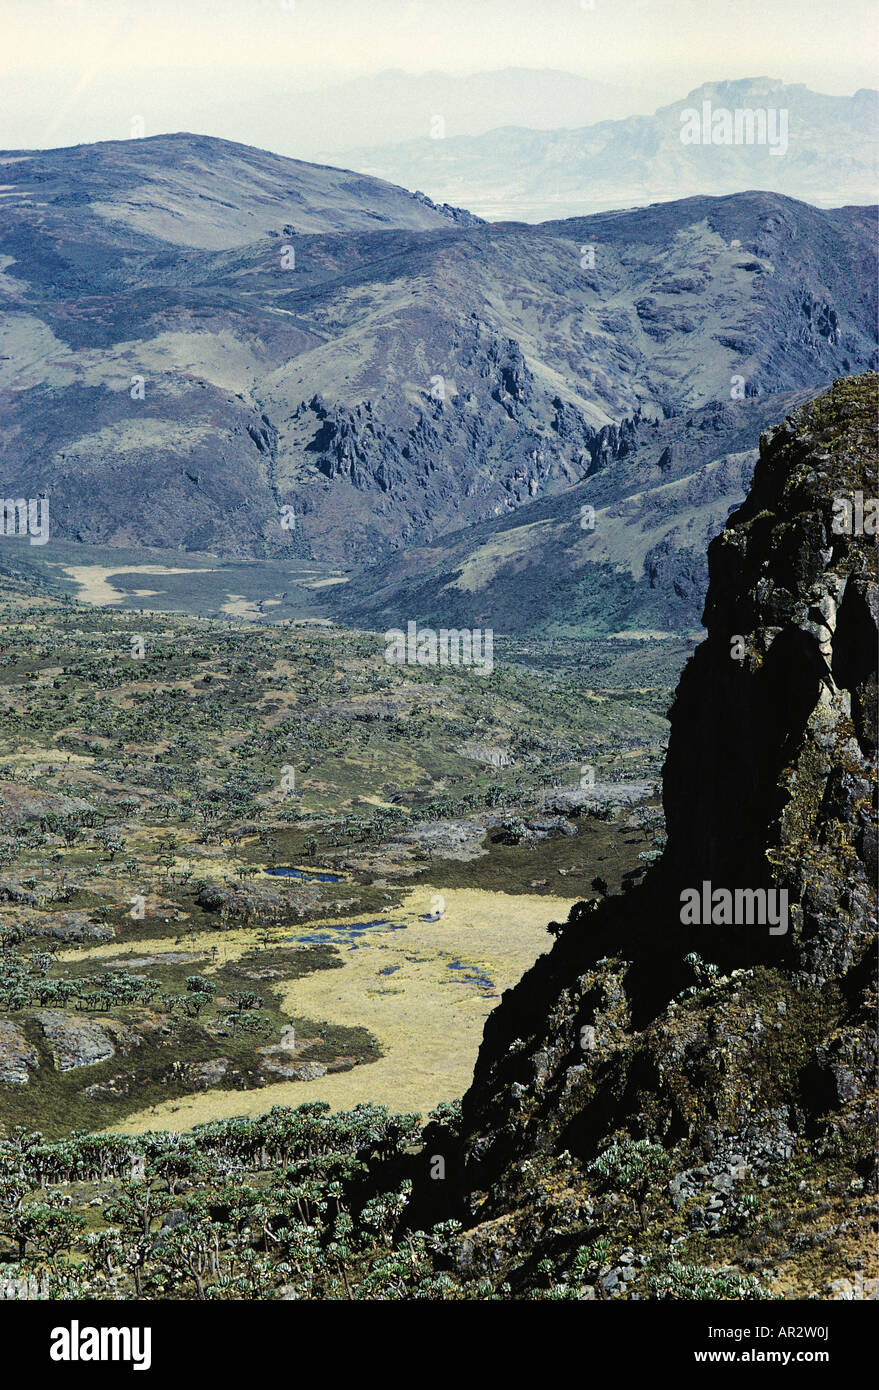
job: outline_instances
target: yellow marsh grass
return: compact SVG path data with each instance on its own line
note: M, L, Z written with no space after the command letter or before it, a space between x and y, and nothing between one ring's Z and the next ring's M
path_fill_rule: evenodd
M422 885L389 913L390 920L410 922L405 931L376 931L359 938L357 951L342 946L343 969L319 971L279 987L286 1012L336 1024L365 1026L378 1038L384 1054L379 1060L311 1081L281 1082L251 1091L211 1091L191 1094L150 1107L113 1126L115 1132L136 1133L151 1129L184 1130L207 1120L239 1115L257 1116L276 1104L293 1106L312 1100L325 1100L335 1109L347 1109L364 1100L424 1115L440 1102L461 1095L469 1086L485 1020L500 998L487 998L448 964L456 958L477 966L493 980L497 996L514 984L552 942L545 929L550 919L564 920L574 900L538 895L514 896L473 889L444 891L445 913L437 923L420 921L439 889ZM202 933L186 945L196 949L219 945L221 958L231 959L253 945L253 932ZM112 945L87 953L94 956L115 954ZM400 967L391 975L379 974L390 966ZM150 953L162 949L151 940Z
M122 601L127 597L125 593L114 588L109 581L113 576L125 574L148 574L171 575L203 572L196 569L170 567L152 564L126 566L96 565L65 565L62 572L79 586L78 600L94 605L112 605Z

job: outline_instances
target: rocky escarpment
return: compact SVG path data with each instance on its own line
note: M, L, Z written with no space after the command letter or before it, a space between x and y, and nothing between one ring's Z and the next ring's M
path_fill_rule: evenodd
M790 960L813 975L816 985L846 972L864 953L877 866L874 803L876 752L876 653L879 600L876 583L876 536L835 531L835 503L876 496L872 377L839 382L828 396L798 411L762 440L761 456L748 499L709 549L710 585L704 618L709 634L683 675L676 697L664 785L669 840L665 869L677 881L775 886L788 890L791 907ZM740 945L730 944L726 952L742 963Z
M332 483L342 481L363 496L384 494L393 506L414 487L406 525L389 529L384 551L397 550L409 536L429 527L438 507L451 507L459 494L483 499L472 506L482 520L514 511L537 495L564 491L632 452L655 433L655 422L636 411L632 417L594 429L572 405L555 396L547 406L516 341L492 338L475 321L462 367L473 374L473 389L466 398L455 392L446 397L443 377L435 377L437 396L421 391L421 412L412 422L389 421L386 400L367 400L356 405L328 404L319 393L297 405L291 418L308 442L302 448L312 468ZM487 423L496 406L519 428L516 438L504 442L503 457L493 459L493 480L488 486L482 460L496 452L497 438ZM300 504L304 515L311 519L315 500L307 498ZM352 532L352 556L356 554L357 531ZM540 431L546 428L551 444Z
M642 885L621 898L577 904L555 943L488 1019L472 1087L464 1098L461 1136L438 1126L428 1137L427 1152L452 1154L453 1183L422 1183L423 1206L454 1211L468 1227L459 1260L513 1281L531 1279L541 1255L563 1265L573 1250L603 1242L593 1278L598 1297L680 1281L681 1260L761 1275L765 1287L789 1296L828 1291L841 1274L865 1269L859 1241L878 1212L862 1194L875 1182L875 959L877 566L875 536L834 530L840 498L876 497L876 376L845 379L763 438L750 496L709 549L708 635L684 672L674 704L664 786L669 845ZM736 892L762 889L788 898L778 923L751 921ZM695 888L700 906L708 883L712 921L693 923L681 895ZM674 1271L644 1279L674 1253ZM733 910L729 922L719 889L730 893Z

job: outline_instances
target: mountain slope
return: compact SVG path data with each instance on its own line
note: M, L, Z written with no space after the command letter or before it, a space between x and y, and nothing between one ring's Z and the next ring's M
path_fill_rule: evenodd
M707 586L706 546L746 494L758 453L752 445L760 432L810 393L799 392L712 405L668 419L628 422L619 439L614 426L603 433L613 452L584 482L502 517L411 547L370 570L368 586L348 585L329 594L330 607L346 622L373 628L396 626L401 616L434 626L478 627L488 622L504 633L571 636L634 630L697 629Z
M258 218L277 219L275 234L216 250L161 243L130 225L145 150L162 167L161 141L63 153L100 192L101 211L66 206L84 192L77 184L42 208L21 198L0 230L0 410L4 420L0 475L5 496L50 494L53 535L93 543L211 550L236 556L295 553L359 567L468 526L500 519L616 466L638 443L663 438L643 482L674 480L673 456L705 463L755 447L761 419L748 432L735 412L712 411L713 450L689 451L672 420L738 393L750 401L821 386L876 361L871 216L861 209L824 212L771 194L684 200L660 207L536 227L471 225L468 216L377 186L398 213L433 226L355 230L375 212L376 184L346 192L347 231L339 232L337 171L304 168L302 198L328 230L307 234L285 222L293 193L261 186ZM169 178L198 165L235 166L213 193L233 205L223 236L241 235L240 171L259 154L194 137L174 137ZM205 184L193 178L181 226L204 239ZM717 492L730 506L742 493L722 482ZM282 528L283 507L294 509L296 528Z
M85 241L139 251L164 245L216 249L244 245L289 223L296 232L354 232L386 227L425 229L446 225L450 218L398 187L351 171L315 165L216 138L182 133L48 150L0 152L0 180L6 237L18 228L56 242L61 259L67 246ZM108 269L99 263L87 271Z

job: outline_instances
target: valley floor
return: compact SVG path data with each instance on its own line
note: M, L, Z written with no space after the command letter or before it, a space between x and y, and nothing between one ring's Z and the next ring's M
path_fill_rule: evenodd
M666 730L663 716L686 644L638 637L585 644L562 641L501 644L494 672L482 683L467 669L386 666L380 634L109 609L31 593L9 580L0 622L0 1135L21 1124L55 1138L82 1129L144 1132L320 1099L342 1109L364 1101L422 1114L466 1091L488 1012L552 942L546 928L581 898L620 891L643 873L663 841L656 786Z
M423 885L406 895L386 926L376 926L352 943L343 931L314 922L305 935L339 941L343 969L314 972L282 986L280 1005L283 1015L315 1018L343 1026L355 1020L376 1038L382 1056L347 1070L303 1080L280 1081L247 1093L215 1090L187 1094L133 1113L114 1129L132 1134L151 1129L182 1129L217 1118L261 1114L273 1105L295 1106L305 1100L327 1101L333 1109L350 1109L365 1099L401 1111L426 1113L460 1096L469 1084L485 1018L501 996L551 943L546 930L548 913L564 920L573 900L533 895L506 895L477 890L445 890L445 913L439 921L424 921L425 911L442 886L438 883ZM243 934L237 943L224 938L223 956L245 951L249 946ZM206 954L214 936L201 935L186 945ZM291 1065L308 1056L308 1046L285 1053Z

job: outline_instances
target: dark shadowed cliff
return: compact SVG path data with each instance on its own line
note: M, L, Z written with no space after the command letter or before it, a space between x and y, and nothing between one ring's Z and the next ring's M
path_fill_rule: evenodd
M553 946L489 1016L471 1090L464 1096L461 1140L440 1127L428 1135L428 1152L454 1153L454 1211L467 1226L459 1263L528 1288L541 1268L565 1271L579 1250L580 1273L592 1263L596 1297L663 1292L686 1298L704 1276L680 1271L720 1268L784 1296L839 1296L839 1278L864 1282L864 1248L877 1209L863 1195L874 1182L876 843L876 731L877 571L875 535L834 531L840 500L876 497L876 376L845 379L764 436L750 495L709 549L708 636L683 673L674 706L663 792L670 840L663 856L640 886L621 898L576 905ZM787 912L773 933L768 922L682 924L681 893L717 889L787 892ZM424 1181L421 1201L437 1210L440 1184Z

